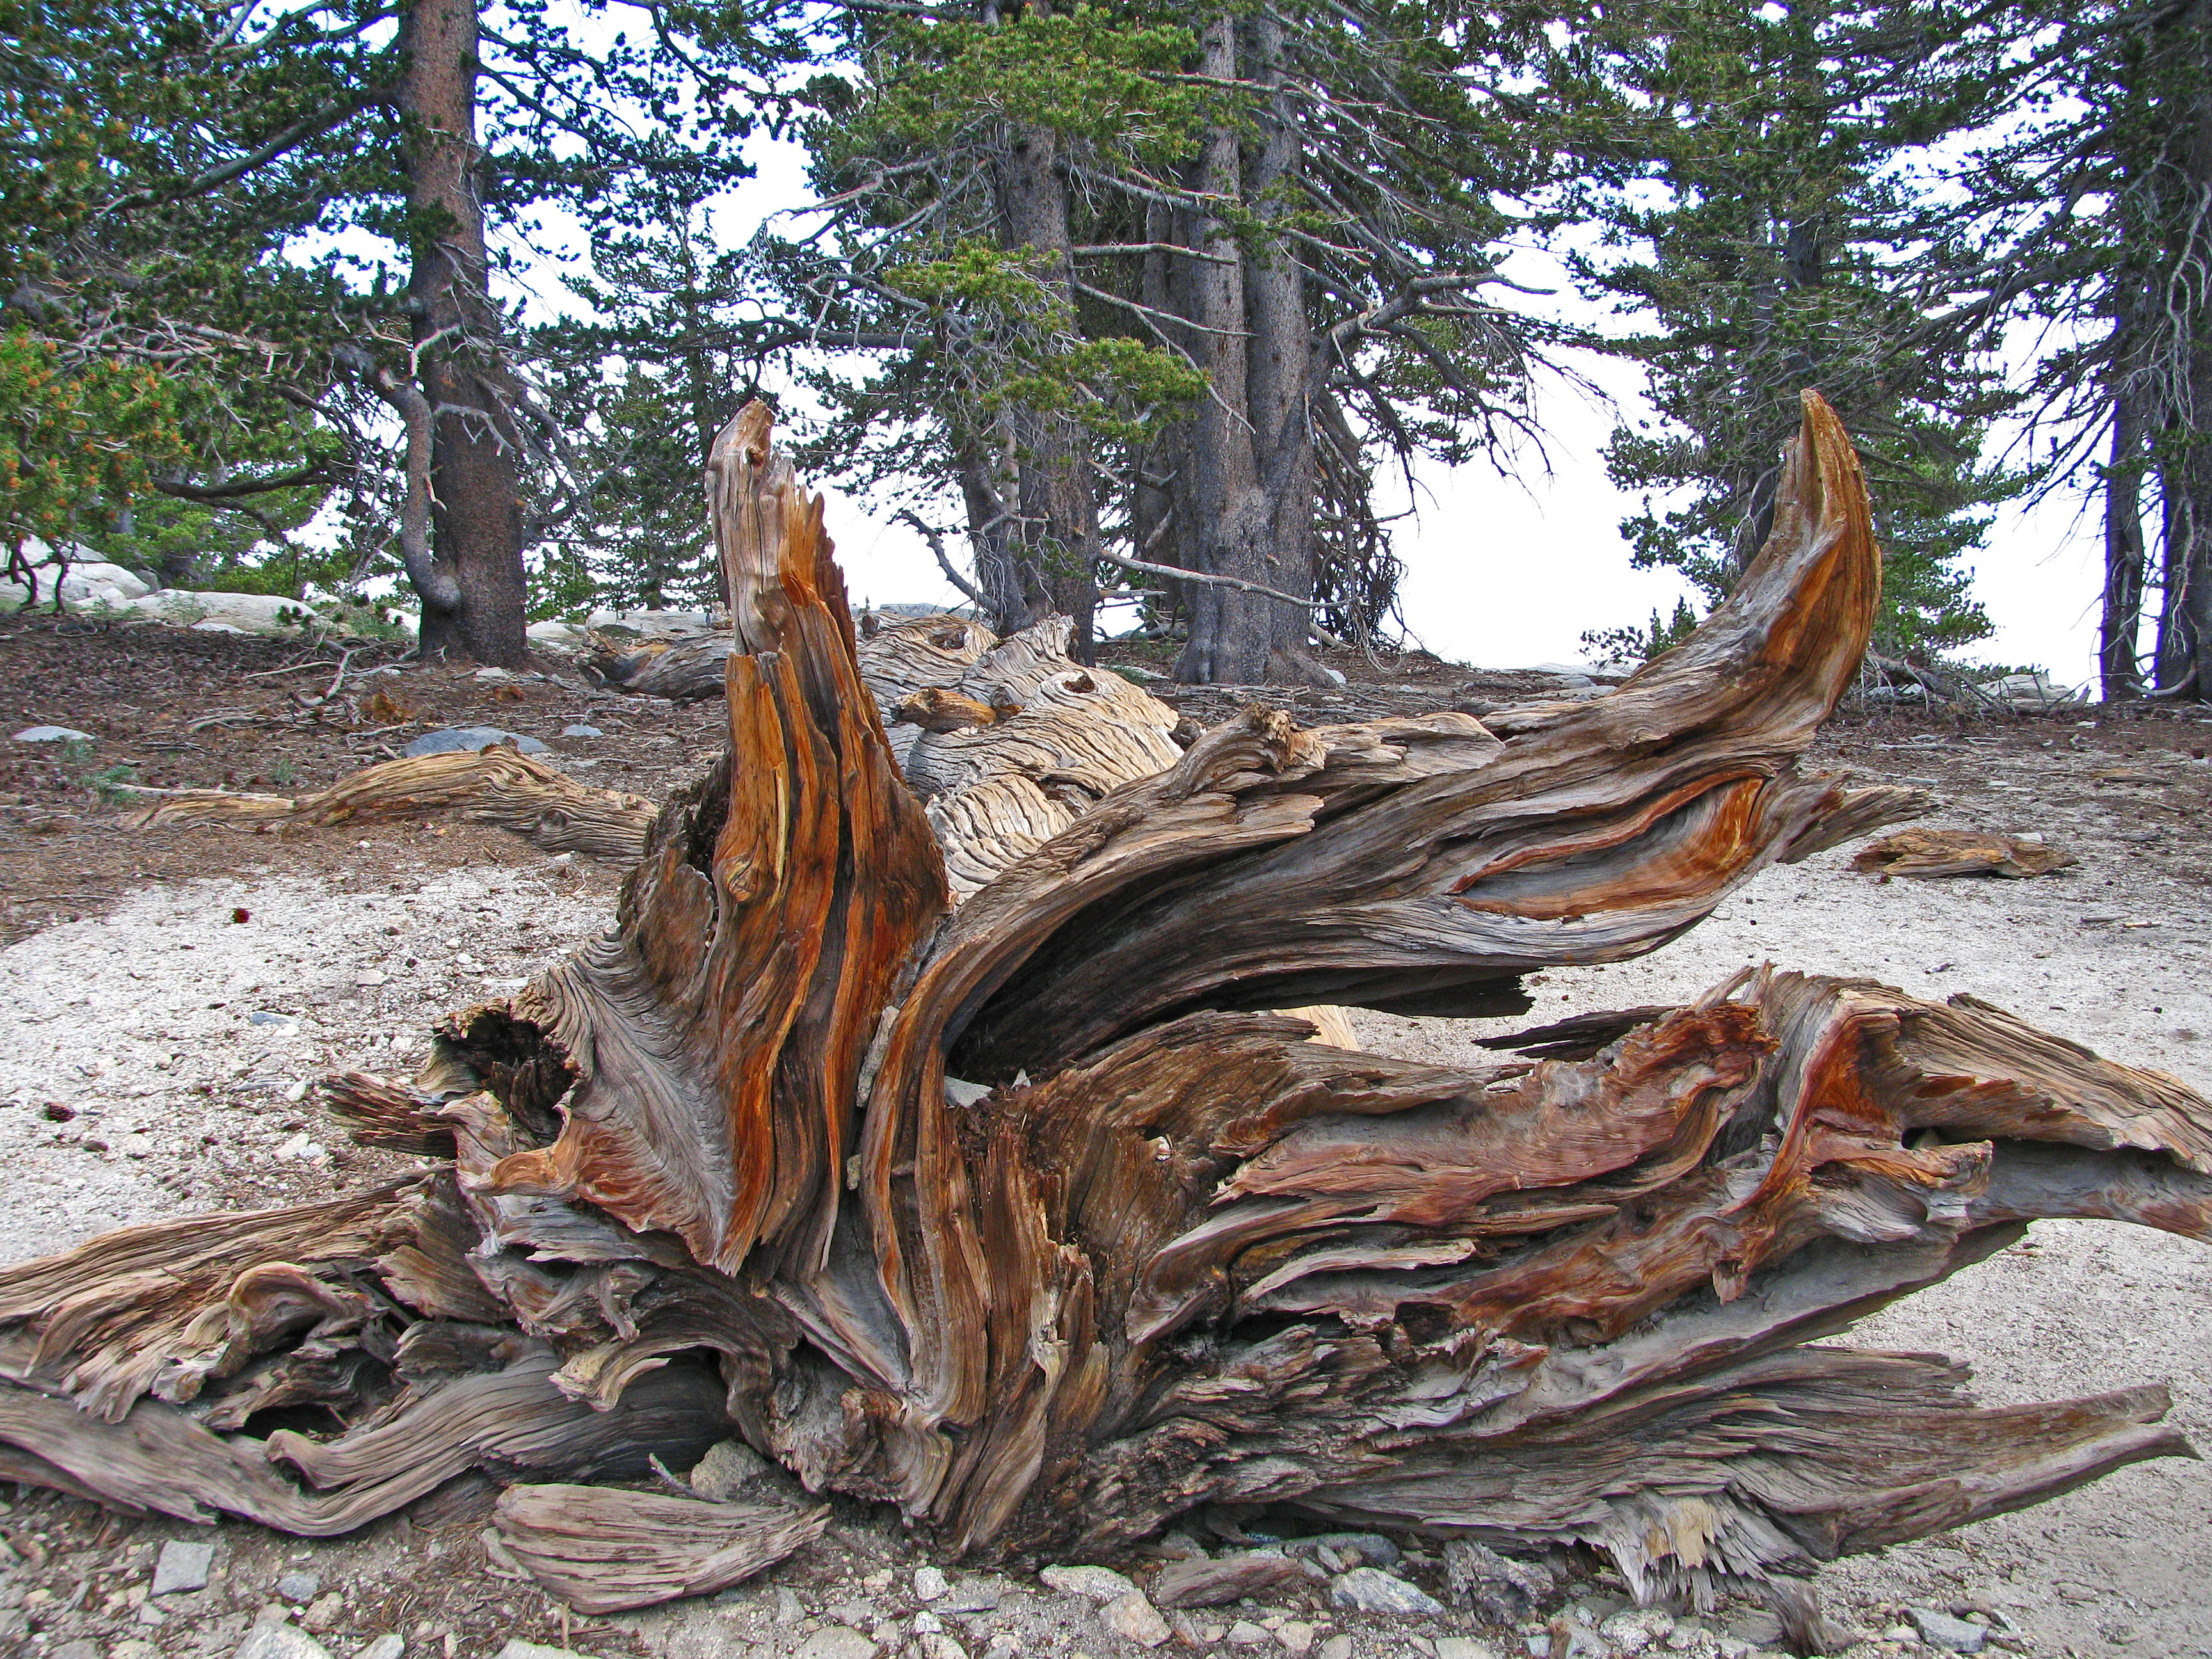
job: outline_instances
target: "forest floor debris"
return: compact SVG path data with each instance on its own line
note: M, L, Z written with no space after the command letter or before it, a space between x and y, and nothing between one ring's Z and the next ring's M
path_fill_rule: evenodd
M0 1152L10 1170L0 1253L15 1261L134 1220L315 1197L412 1168L404 1157L356 1147L305 1098L311 1078L335 1067L406 1072L439 1014L510 988L608 924L620 873L475 825L332 826L251 840L233 830L121 829L124 802L83 779L121 763L155 787L313 787L381 757L349 705L381 690L411 710L410 732L497 720L656 798L711 760L724 715L718 702L684 708L356 656L354 669L401 668L347 688L348 708L310 705L275 687L325 688L333 670L284 674L303 646L238 636L38 623L0 632L0 723L64 722L95 736L86 758L0 744L0 832L13 1018L0 1033ZM1454 1596L1449 1551L1434 1540L1297 1540L1288 1550L1319 1568L1225 1606L1163 1608L1148 1595L1162 1563L1282 1548L1259 1516L1243 1537L1174 1535L1103 1600L1015 1571L940 1571L887 1515L840 1500L828 1534L761 1579L716 1596L610 1619L570 1616L487 1550L491 1485L467 1480L352 1537L315 1543L228 1522L210 1530L119 1517L35 1490L0 1488L0 1646L58 1659L228 1659L258 1626L349 1659L379 1640L427 1659L481 1659L514 1640L606 1659L877 1659L1138 1655L1150 1625L1104 1612L1134 1593L1173 1633L1156 1651L1506 1659L1555 1652L1745 1659L1779 1640L1765 1613L1734 1605L1709 1618L1632 1618L1619 1580L1568 1562L1517 1624L1477 1617ZM1851 872L1850 848L1761 875L1684 939L1641 962L1536 975L1537 1014L1521 1023L1353 1017L1364 1045L1410 1057L1482 1062L1475 1038L1564 1012L1679 1000L1754 960L1986 998L2110 1055L2212 1087L2212 989L2194 966L2212 953L2212 872L2206 866L2212 724L2179 709L1933 724L1914 716L1838 719L1814 759L1936 793L1930 826L2047 836L2081 861L2036 882L1893 883ZM1856 1659L1966 1651L1978 1630L1987 1650L2045 1656L2212 1655L2212 1474L2174 1461L2130 1468L2051 1504L1826 1571L1831 1618L1859 1635ZM1851 1341L1972 1359L1990 1400L2045 1398L2171 1378L2179 1425L2212 1446L2212 1309L2203 1247L2102 1223L2048 1223L1993 1260L1862 1324ZM1420 658L1376 670L1333 658L1349 684L1288 698L1309 723L1450 706L1483 677ZM1391 1615L1335 1606L1337 1586L1358 1571L1391 1577L1448 1611ZM165 1545L213 1544L204 1588L154 1590ZM1155 687L1203 720L1266 692Z

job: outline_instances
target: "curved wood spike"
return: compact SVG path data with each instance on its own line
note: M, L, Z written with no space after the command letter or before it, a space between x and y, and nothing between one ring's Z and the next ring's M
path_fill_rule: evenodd
M1832 410L1809 392L1771 537L1733 596L1686 641L1604 699L1525 709L1493 723L1504 744L1462 716L1314 732L1328 760L1291 778L1246 780L1242 793L1292 789L1320 798L1310 835L1099 899L1041 942L1006 986L951 1028L963 1075L994 1078L1047 1072L1127 1030L1196 1006L1350 1003L1410 1012L1500 1012L1526 1006L1514 990L1518 975L1541 965L1618 960L1656 948L1694 923L1768 861L1814 849L1834 819L1858 830L1923 803L1894 792L1850 792L1836 778L1801 775L1796 762L1854 674L1872 628L1881 569L1858 462Z
M854 636L817 499L799 489L787 459L769 451L766 406L754 402L723 430L708 466L709 504L743 651L726 661L731 747L718 774L693 800L665 812L652 846L623 893L621 935L550 973L514 1000L514 1012L545 1033L577 1073L557 1140L507 1156L483 1178L486 1193L583 1199L637 1230L673 1232L701 1262L733 1273L764 1240L799 1265L820 1266L836 1225L844 1163L854 1142L855 1078L893 977L948 900L941 863L921 807L899 782L878 715L860 678Z

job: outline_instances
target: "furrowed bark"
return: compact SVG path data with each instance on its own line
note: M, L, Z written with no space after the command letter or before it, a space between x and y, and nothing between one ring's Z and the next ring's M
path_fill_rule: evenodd
M1021 518L1054 608L1072 619L1071 655L1085 665L1095 661L1092 623L1097 597L1094 570L1098 544L1097 481L1087 436L1081 427L1061 413L1017 404L1013 416ZM1038 262L1036 277L1055 303L1073 315L1073 247L1066 182L1058 168L1058 137L1049 128L1018 125L1008 129L991 167L1003 242L1010 251L1025 251Z
M434 413L430 499L439 582L422 590L419 644L423 657L452 654L516 668L528 663L518 440L510 377L494 353L500 323L490 297L477 131L477 15L475 0L411 0L400 10L398 109L407 125L405 165L410 236L409 295L422 395Z
M1109 1558L1200 1505L1273 1505L1284 1525L1389 1524L1516 1549L1577 1544L1608 1555L1640 1598L1771 1593L1805 1645L1824 1639L1804 1579L1821 1563L2033 1502L2133 1460L2185 1453L2159 1388L1987 1411L1949 1361L1816 1346L1862 1316L2012 1243L2037 1216L2103 1216L2212 1238L2212 1106L2173 1079L2110 1062L1968 998L1937 1006L1875 984L1749 969L1688 1006L1589 1016L1521 1036L1542 1054L1448 1068L1353 1052L1348 1030L1257 1008L1319 989L1371 1006L1500 1006L1528 966L1628 955L1664 943L1751 872L1915 805L1796 769L1865 645L1878 567L1855 462L1832 415L1812 398L1770 544L1733 599L1686 645L1602 701L1305 731L1259 707L1178 748L1147 697L1068 660L1061 622L976 650L921 633L908 655L932 676L902 781L820 522L752 407L716 441L708 489L732 613L724 763L656 818L611 933L508 999L453 1015L416 1079L337 1079L331 1103L365 1138L442 1161L417 1181L307 1209L132 1230L0 1275L0 1469L141 1511L240 1514L306 1534L353 1528L473 1468L534 1484L638 1476L733 1431L817 1491L891 1503L953 1555ZM800 1545L818 1516L521 1487L502 1500L506 1547L575 1605L612 1608L720 1586ZM1023 783L1066 820L991 819L992 791Z

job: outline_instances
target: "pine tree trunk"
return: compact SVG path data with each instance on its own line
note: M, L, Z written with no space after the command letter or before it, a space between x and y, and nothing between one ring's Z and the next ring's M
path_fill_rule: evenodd
M1249 251L1220 217L1199 225L1187 288L1192 349L1208 374L1211 392L1190 423L1194 525L1192 568L1253 586L1188 584L1189 641L1176 667L1179 681L1219 684L1325 684L1309 653L1311 611L1252 587L1304 599L1314 592L1313 521L1315 479L1310 410L1312 343L1302 268L1279 240ZM1264 16L1243 24L1224 15L1208 24L1203 44L1205 73L1221 78L1243 77L1275 90L1259 116L1260 140L1247 167L1237 131L1222 127L1207 134L1194 185L1202 195L1248 206L1265 221L1289 211L1281 194L1300 164L1302 142L1282 80L1282 25Z
M1195 222L1185 281L1192 353L1206 374L1210 388L1190 421L1192 568L1206 574L1243 576L1254 563L1265 514L1248 407L1248 340L1242 252L1226 220L1213 216ZM1250 596L1214 584L1192 583L1188 586L1189 637L1176 666L1176 678L1188 684L1262 684L1273 628L1268 614L1247 603ZM1226 126L1208 130L1194 168L1193 188L1203 198L1235 204L1243 201L1239 135ZM1204 75L1225 82L1237 77L1237 25L1233 16L1220 14L1205 24L1200 66Z
M2141 490L2146 431L2139 395L2131 388L2123 343L2124 331L2116 330L2111 454L2105 478L2105 581L2100 635L2100 684L2104 701L2116 702L2142 696L2142 680L2138 657L2146 570Z
M418 638L424 656L454 654L489 664L520 667L528 662L520 493L507 379L494 352L499 322L490 299L483 214L477 174L476 91L478 21L474 0L411 0L401 15L402 74L397 102L407 124L408 210L413 223L409 296L423 394L436 412L430 470L436 562L453 576L459 603L442 607L425 595Z
M1098 544L1097 483L1086 434L1061 412L1018 406L1014 420L1022 514L1026 535L1043 574L1053 608L1073 620L1073 653L1082 663L1094 660L1093 622L1097 594L1095 575ZM1057 137L1048 128L1012 128L994 167L1003 240L1009 251L1029 250L1041 261L1040 280L1072 321L1075 308L1073 248L1066 184L1057 171Z
M1639 1599L1790 1585L1825 1562L2027 1504L2132 1460L2185 1452L2159 1389L1984 1411L1943 1360L1805 1345L2014 1241L2036 1215L2106 1216L2212 1237L2212 1107L2171 1079L2106 1061L1968 998L1936 1006L1875 985L1750 969L1688 1006L1589 1016L1520 1038L1529 1056L1460 1070L1352 1052L1274 1009L1320 1000L1408 1012L1511 1009L1533 967L1626 958L1679 935L1752 874L1918 808L1910 791L1851 789L1799 763L1865 650L1880 574L1856 457L1831 413L1810 396L1768 549L1689 641L1601 700L1305 730L1256 705L1181 749L1158 702L1066 659L1062 621L981 649L918 629L896 659L945 671L920 693L884 684L855 638L822 521L751 406L718 441L708 483L735 632L725 664L730 746L708 779L662 810L608 935L505 1000L453 1015L415 1083L344 1078L328 1094L362 1137L439 1158L428 1175L325 1206L137 1228L0 1273L0 1473L116 1504L197 1518L210 1507L312 1534L349 1530L476 1467L513 1481L497 1517L510 1551L549 1587L593 1610L720 1588L818 1532L819 1510L703 1505L553 1483L643 1476L733 1431L818 1491L894 1504L951 1555L1112 1558L1194 1508L1273 1506L1285 1525L1394 1525L1520 1550L1579 1544L1609 1556ZM266 1415L311 1404L342 1425L317 1438ZM881 704L924 728L895 764Z
M2176 297L2186 299L2186 337L2181 346L2187 377L2179 461L2186 527L2176 567L2180 586L2174 607L2180 624L2178 658L2193 680L2196 700L2212 703L2212 431L2208 431L2208 413L2212 413L2212 295L2206 293L2207 270L2212 270L2212 3L2188 0L2170 24L2181 61L2181 96L2173 100L2180 127L2176 145L2183 173L2185 240L2170 279Z
M1279 592L1310 598L1316 584L1313 529L1316 483L1310 403L1314 392L1312 324L1308 311L1304 268L1279 238L1246 255L1245 285L1249 331L1248 392L1261 495L1269 514L1250 579ZM1273 88L1246 188L1262 222L1279 222L1289 214L1292 185L1303 163L1303 140L1283 65L1284 25L1265 13L1245 24L1249 72L1255 80ZM1261 596L1243 596L1267 616L1269 632L1266 679L1275 684L1325 684L1326 678L1310 657L1312 612L1303 606Z
M1012 634L1041 619L1050 611L1048 598L1024 560L1017 535L1017 514L1006 501L989 456L980 440L969 437L960 443L956 463L968 522L971 561L978 589L990 614L990 626L1000 634Z

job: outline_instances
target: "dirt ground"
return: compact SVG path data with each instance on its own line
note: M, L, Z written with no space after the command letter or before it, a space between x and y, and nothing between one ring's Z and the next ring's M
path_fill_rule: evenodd
M286 832L124 829L118 786L309 788L372 762L428 724L486 723L542 738L580 776L658 796L707 763L723 712L597 695L551 659L544 678L501 683L358 652L327 701L337 653L237 636L23 622L0 624L0 966L14 1016L0 1024L0 1261L55 1251L112 1226L182 1212L317 1196L407 1167L404 1159L349 1146L315 1110L307 1085L333 1066L405 1072L439 1012L504 991L610 922L619 872L581 860L554 861L519 839L453 823ZM2078 857L2075 867L2036 880L1878 881L1850 872L1848 848L1762 874L1684 939L1638 963L1535 975L1539 1015L1687 999L1750 962L1872 976L1926 996L1969 991L2116 1058L2165 1069L2212 1093L2212 769L2204 710L2126 710L1962 723L1845 713L1823 734L1815 759L1871 779L1915 781L1938 797L1928 824L2040 832ZM893 1651L936 1623L969 1653L1136 1654L1083 1603L1012 1573L962 1579L940 1616L912 1594L915 1554L890 1518L844 1504L822 1544L739 1592L635 1618L567 1621L535 1586L499 1577L480 1540L487 1490L449 1490L348 1540L309 1543L228 1522L204 1534L19 1488L0 1511L0 1649L72 1659L230 1655L254 1618L286 1616L273 1587L287 1571L322 1581L292 1612L340 1656L392 1632L416 1655L478 1656L514 1636L598 1654L769 1659L845 1628ZM2212 1655L2212 1478L2201 1464L2171 1460L2133 1468L2037 1508L1827 1571L1831 1612L1863 1638L1856 1659L1927 1652L1894 1634L1904 1606L1983 1610L2009 1650L2048 1656ZM1993 1402L2169 1382L2177 1424L2212 1444L2212 1261L2205 1247L2111 1224L2045 1223L2020 1246L1859 1326L1853 1341L1968 1358ZM1294 1598L1190 1620L1185 1636L1208 1651L1480 1659L1437 1643L1472 1636L1512 1659L1523 1632L1470 1629L1463 1616L1393 1620ZM1468 671L1412 657L1382 665L1340 661L1350 684L1294 700L1309 722L1450 703ZM1356 1014L1368 1047L1455 1060L1497 1024ZM161 1540L214 1536L218 1568L207 1590L149 1599L146 1582ZM1671 1650L1731 1659L1773 1639L1771 1620L1731 1608ZM1583 1565L1567 1592L1593 1626L1618 1606L1618 1586ZM8 739L36 722L92 732L93 751L64 756ZM1216 718L1238 694L1208 691L1183 700L1196 718ZM1418 1548L1400 1570L1436 1589L1436 1563Z

